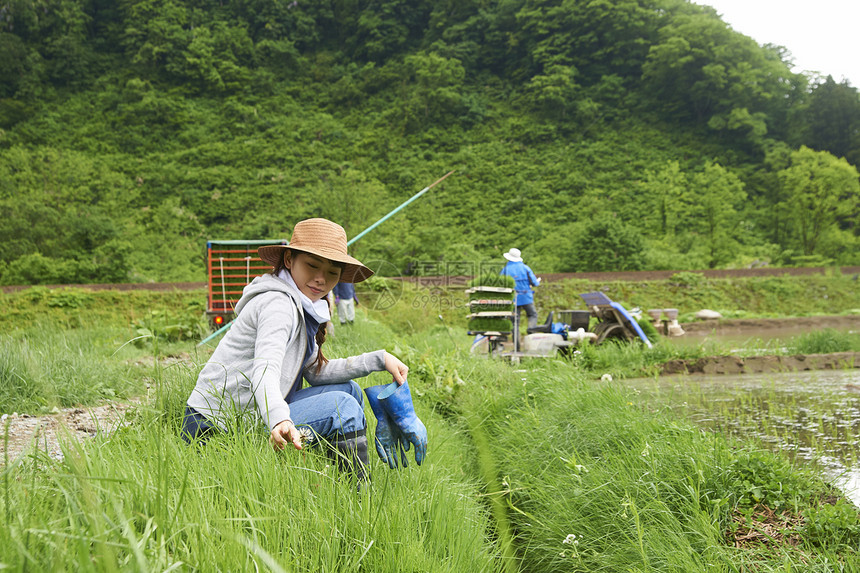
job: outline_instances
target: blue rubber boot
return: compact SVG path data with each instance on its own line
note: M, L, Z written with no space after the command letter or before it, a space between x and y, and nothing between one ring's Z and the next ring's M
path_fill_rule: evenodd
M398 447L402 439L399 430L393 421L384 410L377 396L389 385L379 385L377 386L369 387L364 390L371 408L377 419L375 442L376 450L381 460L389 465L390 469L396 469L398 465L397 455L399 451L402 460L402 466L407 467L407 459L405 453Z
M409 443L415 446L415 459L419 466L424 460L428 440L426 428L415 413L410 391L406 381L399 387L396 382L392 382L378 395L378 399L384 411L390 418L399 430L404 440L404 449L409 450Z

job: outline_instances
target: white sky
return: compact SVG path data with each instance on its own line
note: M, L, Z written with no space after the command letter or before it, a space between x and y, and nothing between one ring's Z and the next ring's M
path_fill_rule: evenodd
M826 75L832 75L837 82L847 79L853 87L860 89L860 0L695 0L696 4L712 6L733 29L754 39L757 43L781 45L788 49L794 61L794 72L816 71Z

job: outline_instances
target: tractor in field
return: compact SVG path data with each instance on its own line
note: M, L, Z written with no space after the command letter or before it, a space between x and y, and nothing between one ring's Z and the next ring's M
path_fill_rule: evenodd
M486 349L488 354L513 357L552 356L569 352L571 348L586 342L600 344L609 339L628 341L639 340L650 348L652 344L636 320L621 304L613 301L605 293L598 291L580 294L588 310L568 310L558 311L559 322L554 321L555 313L550 312L545 323L527 329L527 333L522 339L514 334L519 332L518 313L511 297L512 289L501 289L497 287L474 287L467 292L472 298L469 304L473 312L468 316L470 323L468 334L475 336L472 348L473 352ZM492 292L493 298L487 297Z

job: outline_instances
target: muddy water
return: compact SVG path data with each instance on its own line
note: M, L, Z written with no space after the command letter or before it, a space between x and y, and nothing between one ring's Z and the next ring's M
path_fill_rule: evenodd
M850 370L708 376L675 376L624 381L652 400L670 407L702 426L734 435L757 438L774 449L782 449L798 459L818 464L855 504L860 505L860 368Z

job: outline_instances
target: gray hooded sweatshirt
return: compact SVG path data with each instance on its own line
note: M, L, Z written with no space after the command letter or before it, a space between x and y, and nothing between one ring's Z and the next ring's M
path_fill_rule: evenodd
M237 318L201 371L187 404L223 430L227 429L227 419L237 415L254 424L261 420L272 430L278 423L290 419L290 407L284 400L302 368L305 379L313 386L343 382L384 369L385 351L381 350L343 359L330 359L317 374L315 362L318 351L316 347L305 368L302 363L307 349L307 336L299 293L284 281L269 273L256 278L245 287L236 307Z

